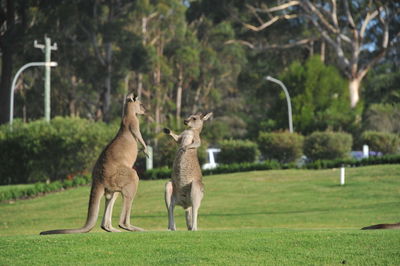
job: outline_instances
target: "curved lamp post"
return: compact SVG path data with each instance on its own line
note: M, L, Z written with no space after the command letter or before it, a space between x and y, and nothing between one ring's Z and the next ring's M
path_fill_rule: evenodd
M285 85L279 80L271 77L272 76L268 76L264 78L267 79L265 80L271 81L280 85L284 91L286 96L288 107L288 113L289 125L289 129L290 133L293 133L292 113L291 103L289 94L287 89Z
M30 67L37 66L46 66L55 67L58 65L57 62L32 62L26 64L20 68L14 77L11 88L10 99L10 116L9 121L10 127L11 129L13 121L14 103L14 91L16 83L20 74L26 69Z

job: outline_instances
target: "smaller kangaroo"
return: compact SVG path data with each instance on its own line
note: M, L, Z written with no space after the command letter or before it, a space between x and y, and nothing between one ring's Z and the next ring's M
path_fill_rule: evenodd
M143 229L130 224L130 216L132 204L134 198L138 187L139 178L136 171L132 167L136 160L138 152L138 140L144 148L144 153L148 155L146 145L141 134L137 114L144 114L144 109L140 101L133 94L129 94L126 99L125 110L119 131L115 137L105 148L100 155L92 171L92 186L89 199L89 203L86 223L82 228L76 229L61 229L41 232L40 235L55 234L60 234L83 233L89 232L95 225L98 217L100 202L103 195L105 195L105 211L101 225L101 228L109 232L121 232L117 229L113 228L111 222L113 206L117 197L117 192L121 193L123 197L123 206L119 223L120 228L130 231L143 231Z
M400 229L400 223L396 223L392 224L381 224L373 225L365 227L364 227L360 230L364 230L379 229Z
M206 115L198 114L189 116L183 123L190 127L179 135L174 134L170 129L164 127L164 133L170 135L176 142L180 144L173 165L172 177L165 187L165 201L168 212L168 229L172 231L176 231L176 226L174 220L174 209L175 205L182 206L185 210L186 218L186 222L188 230L197 231L197 220L198 212L204 193L204 186L202 182L202 175L197 153L197 149L201 144L200 134L203 126L203 122L207 120L211 117L212 113Z

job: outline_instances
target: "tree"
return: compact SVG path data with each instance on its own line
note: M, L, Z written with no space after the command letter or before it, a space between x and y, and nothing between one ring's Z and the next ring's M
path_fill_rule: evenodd
M349 82L348 86L350 94L350 106L354 108L360 100L360 90L361 82L370 69L380 61L391 46L399 42L400 26L400 20L399 16L400 4L392 1L348 1L350 0L340 1L338 5L337 0L325 1L294 0L272 7L262 4L259 6L249 6L249 8L256 17L260 25L256 26L244 23L245 27L253 31L261 31L273 25L278 21L286 19L295 19L307 21L319 35L321 39L334 50L338 65L342 72L347 78ZM293 40L291 45L296 45L312 41L311 37L298 41ZM247 42L248 46L254 45Z
M354 112L347 103L348 91L343 89L347 85L335 67L326 65L320 61L319 56L316 55L308 59L304 65L298 61L293 62L287 71L283 72L280 78L288 88L291 97L294 127L296 131L305 135L314 131L333 130L348 130L355 118ZM283 93L281 93L281 98L270 111L269 117L273 117L278 123L278 128L287 128L287 109Z
M16 52L16 48L19 47L23 38L19 38L27 27L26 12L27 4L23 1L7 0L0 2L0 38L1 60L1 69L0 92L0 124L8 122L10 113L10 93L14 58Z

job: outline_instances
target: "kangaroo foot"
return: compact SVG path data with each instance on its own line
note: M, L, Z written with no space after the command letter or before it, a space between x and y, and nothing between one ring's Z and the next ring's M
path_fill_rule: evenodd
M115 227L102 225L101 228L106 231L109 232L121 232L120 230L113 228Z
M119 227L126 230L131 231L145 231L145 230L139 227L138 227L131 225L119 224Z

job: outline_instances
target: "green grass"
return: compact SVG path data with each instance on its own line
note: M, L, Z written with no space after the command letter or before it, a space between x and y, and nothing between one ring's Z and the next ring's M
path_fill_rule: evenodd
M145 228L148 232L112 234L103 232L99 227L101 214L97 225L89 234L38 236L39 231L54 229L79 227L84 224L90 187L82 187L48 195L31 200L21 200L11 204L0 204L0 265L45 264L123 264L232 264L236 265L251 264L331 264L375 265L400 265L400 230L360 231L361 227L373 224L398 222L400 205L400 165L379 166L346 169L346 186L339 186L339 170L289 170L248 172L204 177L206 192L200 211L198 232L185 232L184 211L178 206L176 212L177 232L166 232L167 219L163 198L164 181L142 181L133 205L132 218L133 224ZM117 200L113 218L116 226L122 202Z

